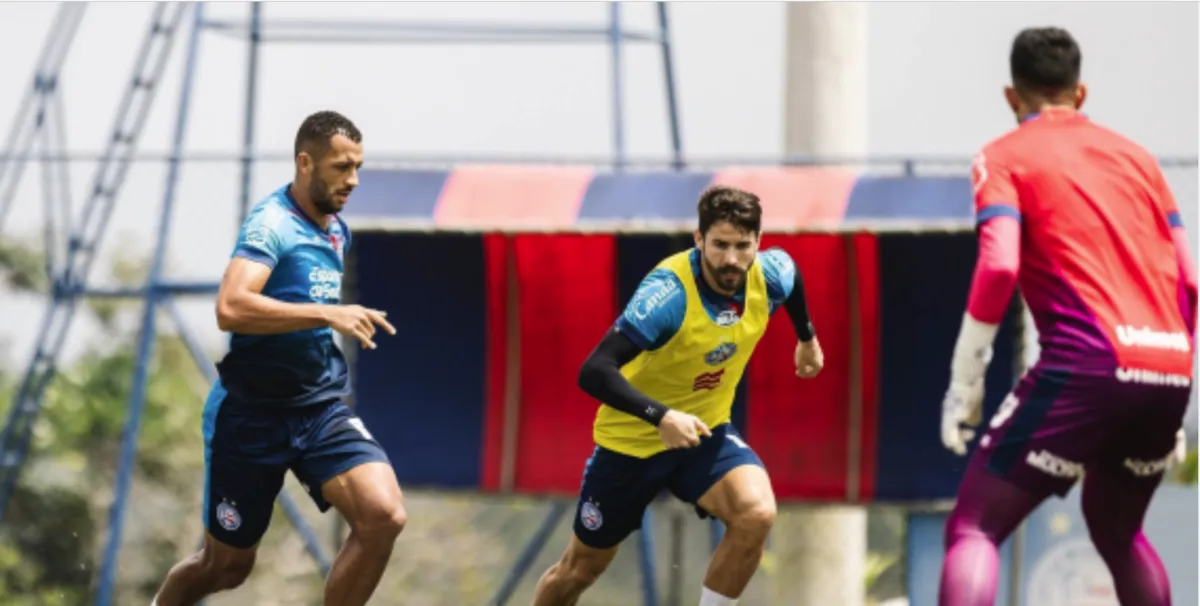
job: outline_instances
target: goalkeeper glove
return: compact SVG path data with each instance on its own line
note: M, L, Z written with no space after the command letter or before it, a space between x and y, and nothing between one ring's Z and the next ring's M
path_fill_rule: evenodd
M941 435L944 446L960 456L966 454L966 444L975 437L974 427L980 424L984 394L984 377L993 354L992 343L999 326L978 322L965 313L955 349L951 370L951 382L942 402Z

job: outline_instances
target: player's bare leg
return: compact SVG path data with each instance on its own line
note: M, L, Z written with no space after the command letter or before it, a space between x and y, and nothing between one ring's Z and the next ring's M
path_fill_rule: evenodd
M245 549L240 549L225 545L206 535L203 548L176 565L169 572L155 599L154 606L192 606L208 596L218 592L236 588L244 582L252 570L255 562L257 546Z
M575 606L583 592L593 584L607 568L616 555L618 548L596 549L585 545L572 534L567 547L559 561L546 571L540 579L535 592L533 606Z
M739 598L759 567L768 536L776 517L777 507L769 477L764 469L756 465L742 465L732 470L702 496L697 504L726 525L726 533L713 554L703 585L714 596L704 598L719 604L721 599L730 604Z
M350 532L330 571L325 588L325 606L364 606L375 590L389 561L396 539L407 522L402 493L392 468L385 463L371 462L356 467L326 482L321 493L348 521Z
M1169 580L1165 569L1155 549L1142 532L1142 525L1148 507L1161 477L1136 479L1118 477L1099 469L1089 469L1083 483L1082 509L1093 544L1105 562L1111 574L1119 602L1124 606L1169 606L1171 602Z

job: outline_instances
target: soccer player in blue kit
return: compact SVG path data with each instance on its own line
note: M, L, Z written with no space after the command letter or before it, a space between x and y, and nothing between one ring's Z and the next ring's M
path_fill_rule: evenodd
M207 532L203 548L171 569L152 606L191 606L208 595L242 585L254 566L257 546L267 528L287 470L293 471L321 512L335 507L347 520L351 531L325 582L324 606L364 606L378 584L406 519L401 490L386 453L342 400L350 391L347 362L334 341L334 332L357 339L365 349L375 349L376 325L395 335L383 312L339 303L344 255L351 242L350 231L338 216L356 185L362 161L361 133L351 121L336 112L322 111L309 116L299 128L295 142L295 173L293 182L273 192L254 207L246 219L220 287L216 309L220 330L232 333L230 351L218 365L220 378L209 393L202 418L207 472L203 516Z

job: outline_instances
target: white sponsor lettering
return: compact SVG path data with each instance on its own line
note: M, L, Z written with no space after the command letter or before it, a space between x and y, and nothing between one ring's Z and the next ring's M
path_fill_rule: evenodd
M1146 461L1128 458L1124 460L1123 465L1135 475L1145 477L1153 476L1164 472L1168 469L1172 467L1175 460L1174 452L1161 459L1152 461Z
M661 307L673 296L681 291L676 281L668 279L659 279L643 289L632 305L634 318L638 320L645 320L657 308Z
M1116 326L1116 332L1118 340L1122 345L1155 349L1166 349L1184 352L1191 352L1191 347L1188 335L1183 332L1167 332L1157 331L1147 327L1140 328L1126 325Z
M998 429L1010 418L1017 408L1019 401L1015 394L1010 393L1001 404L989 424L992 429Z
M1052 476L1066 478L1077 478L1082 476L1085 468L1082 464L1069 461L1043 450L1029 453L1026 459L1027 464Z
M338 271L316 267L312 269L309 275L310 289L310 296L315 300L331 300L335 302L340 300L341 291L342 273Z
M1177 387L1185 388L1191 386L1191 380L1188 376L1134 368L1118 368L1115 372L1116 378L1123 383L1131 383L1149 385Z

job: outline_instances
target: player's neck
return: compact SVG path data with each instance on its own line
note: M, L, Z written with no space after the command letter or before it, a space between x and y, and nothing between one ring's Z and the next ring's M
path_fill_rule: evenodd
M293 183L289 188L289 193L300 209L311 221L323 229L328 229L330 221L329 216L318 211L310 196L304 191L300 189Z
M1020 122L1023 123L1029 120L1042 115L1059 116L1065 116L1075 114L1079 111L1073 104L1063 103L1052 103L1048 102L1031 108L1028 112L1021 117Z

